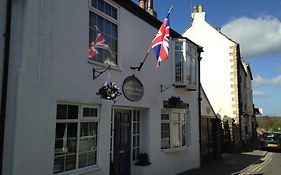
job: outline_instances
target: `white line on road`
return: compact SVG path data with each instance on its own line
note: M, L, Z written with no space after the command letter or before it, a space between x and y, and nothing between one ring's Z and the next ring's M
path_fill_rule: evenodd
M258 172L268 164L270 163L272 159L271 157L272 153L267 153L266 156L256 161L251 165L247 167L241 171L240 172L239 174L241 175L242 174L256 173ZM258 163L259 161L263 161L262 163Z

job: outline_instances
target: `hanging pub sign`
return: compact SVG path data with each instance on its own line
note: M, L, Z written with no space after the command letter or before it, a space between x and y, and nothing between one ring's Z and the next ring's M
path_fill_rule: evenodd
M133 101L138 101L142 98L144 93L144 89L142 84L140 80L134 75L127 77L124 81L122 87L123 94L128 100Z

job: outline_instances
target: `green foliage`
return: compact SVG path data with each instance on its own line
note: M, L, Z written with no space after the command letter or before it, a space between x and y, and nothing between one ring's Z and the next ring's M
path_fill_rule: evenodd
M281 117L271 117L266 116L262 117L257 117L257 123L259 127L259 129L266 131L272 131L281 132Z

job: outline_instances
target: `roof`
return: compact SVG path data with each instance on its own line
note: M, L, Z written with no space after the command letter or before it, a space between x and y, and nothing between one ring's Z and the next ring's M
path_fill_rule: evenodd
M113 1L121 6L133 14L149 24L157 29L159 29L162 24L162 21L159 20L153 16L145 10L140 7L135 3L131 0L113 0ZM200 51L204 51L201 49L204 48L200 46L189 39L185 37L184 37L180 34L171 28L171 32L170 34L172 38L181 38L186 39L190 42L194 44L202 50Z

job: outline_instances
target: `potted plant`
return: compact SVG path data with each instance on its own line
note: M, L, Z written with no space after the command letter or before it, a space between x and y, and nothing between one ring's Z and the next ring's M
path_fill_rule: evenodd
M108 100L113 100L115 104L116 100L115 99L121 95L123 94L119 91L118 85L117 87L116 83L112 82L105 82L96 94L99 96L100 96L100 98Z
M149 160L148 154L146 153L141 153L138 155L138 159L136 163L134 164L136 165L143 166L147 166L151 164L151 162Z

